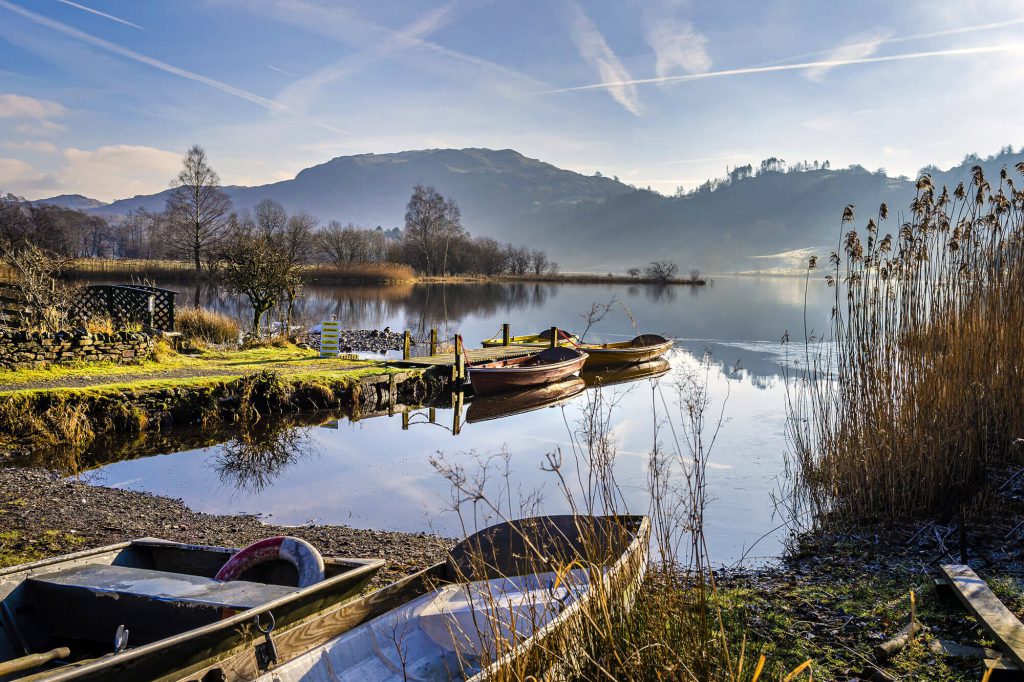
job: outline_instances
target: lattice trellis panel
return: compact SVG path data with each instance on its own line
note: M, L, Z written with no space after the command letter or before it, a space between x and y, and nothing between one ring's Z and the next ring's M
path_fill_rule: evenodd
M82 320L95 317L109 317L115 325L143 324L167 331L173 331L175 320L175 298L177 292L159 288L141 285L93 285L85 288L79 300L74 304L69 317L74 320Z

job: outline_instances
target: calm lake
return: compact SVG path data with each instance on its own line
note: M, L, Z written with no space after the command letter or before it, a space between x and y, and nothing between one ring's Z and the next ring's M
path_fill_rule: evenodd
M451 511L452 487L430 462L433 457L462 466L469 477L479 476L481 463L491 458L488 492L517 508L519 501L540 496L540 510L563 513L568 507L555 475L544 470L548 453L561 451L568 480L577 481L581 419L596 399L613 403L609 423L615 446L615 476L628 510L639 514L648 511L647 476L656 413L663 447L675 449L671 426L680 427L676 385L680 376L696 370L711 399L707 437L722 414L722 424L707 461L709 504L705 518L710 553L714 562L755 564L777 554L787 531L773 501L785 487L785 370L802 357L805 320L815 334L826 328L831 304L830 292L821 281L811 283L805 308L805 282L799 278L718 277L704 287L659 287L643 285L485 284L308 288L299 313L308 322L335 316L350 328L409 329L421 339L434 327L443 339L459 331L471 348L500 331L501 322L511 322L513 333L533 333L552 326L582 332L581 315L595 303L617 301L608 316L588 332L587 341L622 340L634 336L633 318L640 329L674 338L677 346L669 358L671 369L662 376L585 389L554 406L479 422L480 414L502 410L502 405L464 406L457 419L450 405L412 411L405 430L401 415L304 427L290 434L291 453L279 468L255 482L227 463L235 449L231 443L116 462L85 474L91 482L178 497L195 510L217 513L252 513L281 524L344 524L364 528L460 534L460 521ZM233 312L238 303L210 292L200 293L205 304ZM698 358L710 352L711 367L706 372ZM780 342L787 331L794 343Z

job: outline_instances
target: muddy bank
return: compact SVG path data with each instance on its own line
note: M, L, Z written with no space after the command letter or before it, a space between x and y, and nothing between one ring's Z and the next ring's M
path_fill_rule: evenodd
M89 485L83 482L64 479L46 470L9 467L0 469L0 565L8 565L146 536L158 537L177 541L239 547L269 536L284 534L301 537L311 542L326 556L384 558L388 563L375 580L374 585L384 584L443 559L453 541L430 535L354 529L342 526L283 527L266 524L252 516L221 516L195 512L178 500L144 493Z

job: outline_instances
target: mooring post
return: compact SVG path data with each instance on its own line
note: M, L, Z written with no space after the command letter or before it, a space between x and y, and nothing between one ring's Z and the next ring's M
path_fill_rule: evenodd
M408 360L410 356L411 340L411 335L410 331L406 330L403 334L403 360Z
M553 348L557 347L558 343L558 328L554 326L550 329L551 333L551 343L550 347Z
M463 352L463 343L461 334L455 334L455 368L456 380L461 380L465 378L465 371L462 354Z
M401 416L402 422L401 428L405 431L409 430L410 422L410 414L408 411L404 411Z
M431 424L436 423L436 408L430 407L428 410L428 420Z
M502 346L510 346L510 323L503 323L502 328Z
M435 356L437 349L437 331L435 327L430 330L430 345L429 352L430 356Z

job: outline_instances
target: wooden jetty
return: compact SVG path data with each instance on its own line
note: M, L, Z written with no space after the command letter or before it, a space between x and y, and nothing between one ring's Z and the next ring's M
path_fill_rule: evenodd
M1002 649L1018 671L1024 670L1024 625L999 599L982 579L968 566L960 564L941 565L940 570L947 580L949 586L968 612L975 616L984 629L992 636L997 646ZM1006 670L1011 668L1002 660L986 661L987 667Z
M454 335L454 352L438 353L437 333L433 328L430 334L429 354L421 356L411 356L411 335L408 331L404 333L403 356L402 360L395 360L390 363L397 366L436 368L443 372L447 370L453 383L459 383L465 380L467 375L466 366L527 356L538 352L538 348L530 346L519 346L508 343L509 335L509 324L503 324L503 333L504 345L478 349L465 349L461 335ZM558 338L557 328L552 327L552 339Z

